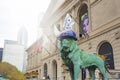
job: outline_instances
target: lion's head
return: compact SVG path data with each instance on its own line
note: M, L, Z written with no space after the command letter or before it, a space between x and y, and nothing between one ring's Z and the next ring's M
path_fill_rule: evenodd
M74 49L77 44L75 40L71 38L64 38L66 39L61 39L60 44L60 51L66 52L70 52Z
M76 40L77 40L75 32L74 32L71 30L67 30L63 31L59 36L60 44L60 51L65 52L71 52L74 47L76 44Z

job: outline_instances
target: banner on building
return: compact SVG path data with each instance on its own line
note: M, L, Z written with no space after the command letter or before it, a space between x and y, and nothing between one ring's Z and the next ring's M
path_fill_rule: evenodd
M39 53L41 50L41 46L40 42L37 42L35 46L34 51L35 53Z
M86 13L81 16L82 29L82 34L87 35L88 35L90 30L89 27L89 23L88 14Z
M72 27L75 22L72 18L70 14L67 14L64 21L64 25L63 26L65 30L68 29L72 29Z

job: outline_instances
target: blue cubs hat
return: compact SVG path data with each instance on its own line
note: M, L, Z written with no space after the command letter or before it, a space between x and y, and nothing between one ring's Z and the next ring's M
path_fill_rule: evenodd
M63 31L58 37L59 39L72 38L76 41L77 39L75 32L70 29Z

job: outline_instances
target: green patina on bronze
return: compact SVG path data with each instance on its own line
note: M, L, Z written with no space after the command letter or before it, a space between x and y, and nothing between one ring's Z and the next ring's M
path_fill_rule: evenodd
M71 80L78 80L78 76L79 74L80 68L87 68L89 72L92 79L93 80L95 80L95 69L98 68L103 76L103 78L104 80L108 80L108 79L105 68L104 63L104 61L99 57L94 54L87 52L84 51L78 48L80 47L77 46L77 42L72 38L62 38L64 39L60 39L60 47L61 57L65 64L69 69L71 78Z

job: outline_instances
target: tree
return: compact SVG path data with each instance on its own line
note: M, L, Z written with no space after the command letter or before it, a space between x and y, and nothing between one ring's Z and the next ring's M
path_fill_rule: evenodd
M7 78L11 80L23 80L24 76L22 72L21 72L14 66L6 62L0 62L0 74L5 78Z

